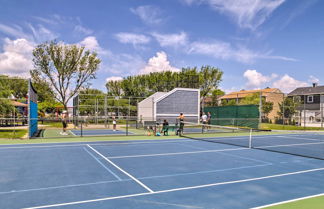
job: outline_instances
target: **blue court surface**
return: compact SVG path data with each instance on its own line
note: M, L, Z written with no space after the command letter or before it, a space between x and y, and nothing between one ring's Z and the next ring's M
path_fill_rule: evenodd
M70 143L19 145L0 145L0 209L30 208L99 209L129 209L188 208L247 209L282 201L324 193L324 161L320 160L260 150L181 138L165 140L121 141L82 143ZM281 136L255 136L256 139L270 140L274 137L279 140ZM293 138L298 136L289 136Z
M86 129L82 130L82 132L81 134L81 130L69 130L71 131L73 135L79 136L83 135L84 136L92 136L109 135L125 135L127 134L126 131L122 130L117 130L115 131L111 129ZM128 134L133 134L132 132L128 131Z

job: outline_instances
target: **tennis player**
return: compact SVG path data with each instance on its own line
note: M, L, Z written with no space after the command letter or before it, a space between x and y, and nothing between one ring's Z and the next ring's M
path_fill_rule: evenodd
M113 124L113 131L116 131L117 123L117 121L115 117L113 117L113 122L112 120Z
M66 133L67 125L67 121L68 113L65 109L62 113L61 119L62 121L63 131L59 133L62 135L68 135L67 131Z
M178 130L177 135L181 136L183 134L184 128L184 123L185 117L183 113L181 112L178 118L180 125L180 126Z

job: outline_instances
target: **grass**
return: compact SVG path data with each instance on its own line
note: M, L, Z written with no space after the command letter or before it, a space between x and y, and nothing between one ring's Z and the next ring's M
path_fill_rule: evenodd
M324 130L323 128L319 127L305 127L299 126L287 125L277 124L265 123L261 123L261 129L264 130Z
M315 197L297 201L291 202L269 207L265 207L264 209L323 209L324 207L324 196L318 196L320 197Z
M15 138L22 138L27 134L27 130L23 129L0 129L0 139L4 138L5 139L9 139L11 140Z

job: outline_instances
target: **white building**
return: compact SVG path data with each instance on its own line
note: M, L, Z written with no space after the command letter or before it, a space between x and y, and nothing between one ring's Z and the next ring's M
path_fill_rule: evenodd
M169 92L157 92L149 97L138 103L138 121L142 122L147 121L154 121L161 122L165 119L171 124L176 123L177 118L181 112L184 114L186 122L199 122L200 112L200 93L199 89L181 88L176 88Z

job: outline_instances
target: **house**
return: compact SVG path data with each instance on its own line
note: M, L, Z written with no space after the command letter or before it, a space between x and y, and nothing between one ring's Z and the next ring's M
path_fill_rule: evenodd
M242 101L244 98L255 95L261 95L263 99L262 101L271 102L273 103L273 109L268 115L269 119L274 121L278 116L278 112L280 108L279 105L284 99L284 93L283 93L277 88L264 88L266 89L248 90L243 90L235 92L232 92L223 96L219 98L219 103L222 104L226 103L228 104L239 105Z
M138 103L138 121L142 122L149 121L157 121L161 122L165 119L169 121L169 123L176 123L177 118L182 111L185 117L187 122L193 122L197 123L199 121L200 113L200 93L199 89L183 88L176 88L171 91L167 92L157 92L142 101Z
M323 110L322 112L324 105L324 86L319 86L315 83L310 87L301 87L297 88L288 94L288 97L290 97L299 102L300 104L298 108L299 112L295 115L299 118L299 123L306 125L312 124L312 126L321 125L323 116Z

